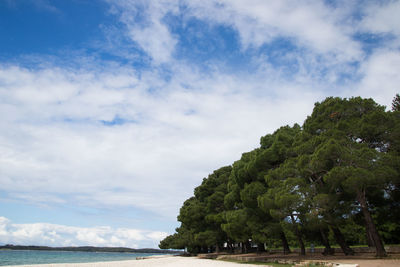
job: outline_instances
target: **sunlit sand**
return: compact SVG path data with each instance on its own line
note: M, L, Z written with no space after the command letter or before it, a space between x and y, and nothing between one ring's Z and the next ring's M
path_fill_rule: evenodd
M32 267L36 266L39 267L120 267L139 266L154 267L158 266L169 267L169 266L174 267L197 267L201 266L210 267L220 267L241 266L236 263L234 263L216 260L203 259L199 259L194 257L187 257L165 256L158 257L154 257L141 260L114 261L110 262L81 263L55 264L28 265L20 265L17 267L27 266ZM246 265L244 266L260 266L258 265Z
M120 261L85 263L52 264L28 265L19 265L18 267L28 266L31 267L99 267L124 267L135 266L154 267L158 266L169 267L208 267L230 267L234 266L253 267L259 266L261 265L247 264L244 265L232 262L206 259L201 259L194 257L163 256L149 257L151 258L135 260ZM374 260L358 260L360 259L349 260L343 259L345 260L336 260L334 266L348 266L371 267L393 267L400 266L400 259Z

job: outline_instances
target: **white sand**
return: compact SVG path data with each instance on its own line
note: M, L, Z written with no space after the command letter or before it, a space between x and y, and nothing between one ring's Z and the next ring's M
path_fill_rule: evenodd
M137 267L154 267L158 266L167 267L241 267L259 267L262 265L244 264L239 264L231 262L216 260L201 259L193 257L181 257L169 256L163 255L141 260L114 261L108 262L82 263L56 264L24 265L12 266L13 267L85 267ZM352 260L336 260L332 262L338 263L356 265L360 267L400 267L400 259L372 260L365 260L356 259ZM350 265L341 265L345 267ZM4 267L10 267L8 266L1 266Z
M131 267L129 266L137 267L154 267L158 266L167 267L220 267L235 267L239 266L252 267L260 267L260 265L256 265L246 264L246 265L216 260L203 259L199 259L194 257L185 257L165 256L161 256L163 257L158 257L140 260L115 261L107 262L83 263L56 264L27 265L20 265L16 267L26 266L33 267L87 267Z

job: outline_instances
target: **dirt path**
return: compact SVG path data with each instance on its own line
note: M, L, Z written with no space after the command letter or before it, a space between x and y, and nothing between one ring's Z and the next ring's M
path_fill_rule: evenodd
M331 262L338 263L357 264L361 267L399 267L400 265L400 259L384 259L386 260L378 259L367 259L369 260L363 259L350 259L352 260L344 259L339 259Z
M252 261L263 262L280 262L293 263L304 262L327 263L357 264L361 267L400 267L400 254L392 254L387 257L389 258L381 259L377 259L373 253L367 253L363 254L359 253L353 256L336 255L332 256L324 256L320 254L301 256L295 253L292 253L288 255L278 254L259 254L252 253L248 254L241 254L219 255L213 258L222 259L230 259L248 262L251 263ZM202 255L205 256L211 256L209 255Z

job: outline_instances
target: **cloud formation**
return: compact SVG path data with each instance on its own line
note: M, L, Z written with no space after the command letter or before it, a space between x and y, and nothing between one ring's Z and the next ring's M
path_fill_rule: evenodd
M310 100L290 106L299 108L293 113L285 112L292 98L286 96L286 90L291 91L296 85L288 84L286 89L280 87L279 100L255 94L264 83L259 77L253 77L248 81L220 73L209 76L187 72L184 68L176 70L175 77L167 82L155 71L144 73L140 77L131 69L124 67L114 72L104 71L95 72L87 71L78 72L54 68L36 70L14 67L3 67L0 72L3 83L0 93L3 100L2 111L10 115L0 122L4 132L1 137L2 152L0 158L3 172L2 187L12 197L29 201L62 203L66 201L58 195L69 194L75 202L87 205L91 203L109 206L133 206L175 217L179 204L183 197L188 197L199 180L215 168L233 162L243 151L257 145L260 136L277 128L283 122L288 123L301 122L312 105L314 96ZM155 86L163 86L164 90L156 92L151 90ZM307 89L300 89L302 95L307 95ZM185 88L185 84L193 85L191 89ZM295 92L291 97L300 97Z
M245 49L251 46L259 47L266 43L272 42L275 38L287 38L292 41L297 45L313 51L320 54L332 53L341 57L347 60L354 60L360 56L360 49L359 44L352 39L347 25L343 23L343 16L347 15L345 10L336 10L331 8L322 2L296 1L270 1L253 0L245 2L235 1L187 1L186 3L191 9L194 15L200 18L205 19L213 23L221 23L232 26L238 31L244 48Z
M21 224L16 224L4 217L0 217L0 244L38 245L51 246L106 246L138 248L140 243L141 246L156 247L159 241L166 237L167 233L162 232L123 228L113 228L108 226L87 228L45 223Z
M164 19L168 15L183 16L184 23L193 18L205 21L212 25L220 24L235 29L240 37L242 49L257 48L272 42L278 38L283 38L297 46L301 50L311 51L319 55L327 56L340 62L360 60L363 54L360 44L351 37L355 32L354 23L358 22L351 18L351 12L360 7L355 4L349 3L342 7L335 7L329 6L323 2L295 1L270 1L252 0L244 2L238 1L218 1L214 0L202 1L193 0L189 1L166 0L154 2L121 0L110 2L116 10L120 10L121 20L127 27L127 33L132 40L140 45L145 52L157 62L165 62L170 61L177 41L169 29L168 20ZM394 25L395 21L386 21L381 23L385 29ZM380 13L385 13L387 9L382 8ZM138 17L143 22L138 24ZM368 19L363 24L369 25ZM373 22L377 18L371 18ZM382 17L374 14L373 16Z
M396 15L400 10L400 1L389 1L387 2L375 3L371 2L365 9L365 15L361 22L361 26L362 30L373 33L384 34L391 34L394 38L398 39L400 34L399 23L400 25L400 18Z
M117 1L108 1L115 8L111 11L118 15L122 23L126 25L126 33L128 37L139 45L141 49L145 51L153 60L157 64L167 63L172 60L177 40L171 33L167 25L162 21L165 15L171 12L174 13L178 12L178 1L134 1L119 0Z

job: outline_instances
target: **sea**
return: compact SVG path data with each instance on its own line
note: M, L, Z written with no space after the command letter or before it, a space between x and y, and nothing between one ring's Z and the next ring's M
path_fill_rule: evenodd
M62 263L82 263L93 262L110 261L133 260L137 257L142 257L147 256L158 255L160 254L138 253L130 253L126 252L122 253L116 252L100 252L58 251L48 251L26 250L0 250L0 266L11 265L45 264Z

